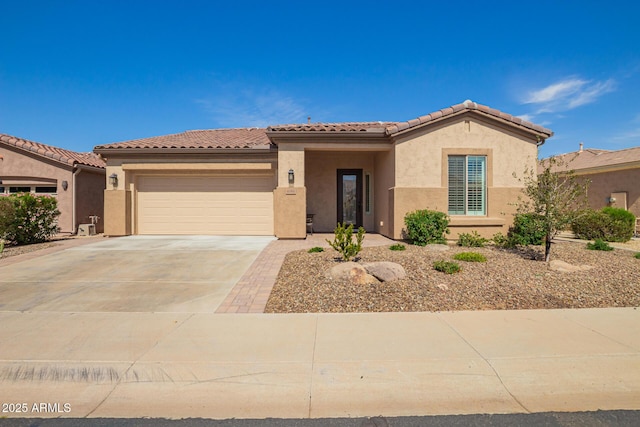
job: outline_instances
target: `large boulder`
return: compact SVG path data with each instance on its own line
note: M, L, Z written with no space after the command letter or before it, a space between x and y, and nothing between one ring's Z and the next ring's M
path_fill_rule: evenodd
M379 282L374 276L370 275L362 265L354 262L342 262L331 268L326 274L328 278L338 281L348 281L355 284L374 284Z
M552 260L549 264L549 269L552 271L571 273L571 272L586 271L591 269L594 267L587 265L573 265L563 261L559 260Z
M398 279L406 278L406 272L401 265L396 263L383 261L384 262L374 262L362 264L368 273L383 282L386 282Z

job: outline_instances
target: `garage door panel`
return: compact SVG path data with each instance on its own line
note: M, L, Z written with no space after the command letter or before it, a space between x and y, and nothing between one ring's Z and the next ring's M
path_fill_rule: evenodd
M140 177L138 185L138 234L218 234L273 235L273 177L155 177Z

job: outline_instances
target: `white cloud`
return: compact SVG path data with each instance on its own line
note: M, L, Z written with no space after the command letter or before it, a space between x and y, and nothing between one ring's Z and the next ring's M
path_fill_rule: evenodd
M535 115L533 114L524 114L517 116L517 117L525 121L532 122L534 121Z
M306 122L305 109L292 97L284 95L273 89L266 89L256 90L252 88L245 88L241 90L226 90L214 97L203 98L195 100L207 112L218 127L265 127L269 125L291 123L301 123Z
M599 98L605 94L616 90L616 80L610 79L603 81L596 81L586 80L576 77L569 77L540 89L529 91L522 101L523 104L535 104L538 108L534 114L551 113L570 110L580 106L595 102Z
M635 140L639 140L640 142L640 128L637 128L637 129L626 132L613 137L612 139L616 141Z

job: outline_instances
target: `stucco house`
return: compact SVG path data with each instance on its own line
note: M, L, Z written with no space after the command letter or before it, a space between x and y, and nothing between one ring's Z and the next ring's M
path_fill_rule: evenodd
M566 169L574 171L575 175L590 180L587 194L589 206L594 209L600 209L606 206L620 207L633 213L636 217L640 217L640 147L636 147L614 151L597 149L585 149L581 142L578 149L580 150L558 156L566 163Z
M332 232L337 222L347 222L395 239L403 238L404 214L417 209L433 209L447 212L451 217L451 238L474 229L486 236L508 228L522 184L512 175L536 167L537 147L553 134L550 130L472 101L465 102L404 122L312 123L255 128L200 130L97 146L94 151L106 160L108 185L105 194L105 235L153 234L221 234L274 235L280 238L306 238L306 218L312 214L314 231Z
M0 133L0 195L5 195L24 192L30 192L40 195L50 195L56 197L61 214L58 219L58 225L62 233L76 233L79 224L90 224L90 216L100 217L96 225L97 232L102 232L103 224L103 201L105 185L105 162L94 153L80 153Z

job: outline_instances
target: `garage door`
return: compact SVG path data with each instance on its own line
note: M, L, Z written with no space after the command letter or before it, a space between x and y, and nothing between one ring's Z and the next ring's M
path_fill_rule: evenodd
M273 235L273 178L269 176L199 176L165 176L141 176L138 181L137 207L138 219L137 234L208 234L231 235Z

